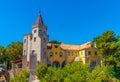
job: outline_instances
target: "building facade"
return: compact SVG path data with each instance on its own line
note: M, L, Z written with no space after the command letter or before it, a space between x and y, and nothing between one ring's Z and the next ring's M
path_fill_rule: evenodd
M36 22L37 23L32 26L32 32L33 33L24 35L23 48L23 58L22 62L23 66L24 69L33 70L35 69L37 65L41 62L47 64L45 65L49 66L64 67L64 65L69 63L70 64L75 61L80 62L84 64L88 63L86 62L91 62L91 67L93 67L99 64L100 64L100 59L97 52L97 49L93 42L88 42L84 44L80 45L76 45L60 44L48 43L49 38L47 34L47 28L44 24L42 18L43 17L39 14Z

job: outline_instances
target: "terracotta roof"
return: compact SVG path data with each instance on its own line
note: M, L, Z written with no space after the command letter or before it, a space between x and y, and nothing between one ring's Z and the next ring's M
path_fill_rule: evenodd
M78 45L71 45L65 44L61 44L60 47L65 50L79 50L80 46Z
M92 42L87 42L87 43L80 45L80 50L83 49L91 47Z
M47 47L51 47L53 45L49 43L48 42Z
M22 62L22 59L18 59L18 60L13 61L13 63L17 63Z
M64 50L80 50L88 48L92 47L91 46L92 42L87 42L87 43L80 45L76 45L64 44L60 44L60 47ZM52 47L52 45L53 44L49 43L48 42L47 47Z

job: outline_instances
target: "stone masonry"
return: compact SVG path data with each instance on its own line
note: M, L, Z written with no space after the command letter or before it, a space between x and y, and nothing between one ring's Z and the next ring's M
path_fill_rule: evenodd
M47 28L44 24L42 18L43 17L39 14L37 19L36 24L32 25L32 32L33 33L24 35L23 48L23 58L22 62L23 62L22 64L24 69L28 69L30 72L30 76L29 81L35 80L34 79L34 73L35 69L39 62L46 63L47 59L46 61L46 57L47 45L48 41Z

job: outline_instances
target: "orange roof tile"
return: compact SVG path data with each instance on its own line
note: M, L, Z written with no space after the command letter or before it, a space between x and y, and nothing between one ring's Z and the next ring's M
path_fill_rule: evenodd
M87 42L87 43L80 45L80 51L81 49L90 48L92 43L93 42Z
M64 44L60 44L60 47L64 50L79 50L87 48L90 48L92 43L93 42L87 42L87 43L80 45L76 45ZM52 45L53 44L49 43L48 42L47 47L51 47Z
M50 47L53 45L49 43L48 42L47 46Z
M79 47L81 46L77 45L71 45L65 44L61 44L60 47L65 50L79 50Z

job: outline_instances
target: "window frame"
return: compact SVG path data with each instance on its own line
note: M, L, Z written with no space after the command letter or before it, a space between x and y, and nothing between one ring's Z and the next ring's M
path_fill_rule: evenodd
M95 51L94 54L97 55L97 51Z
M35 37L34 37L34 41L35 43L37 38Z
M17 64L17 68L22 68L22 64L20 63L21 64Z
M88 51L88 55L91 55L91 51Z
M53 56L54 53L52 51L49 53L50 57L54 57Z
M62 57L63 56L63 52L60 52L59 55L59 57Z
M38 31L35 29L34 32L35 33Z

